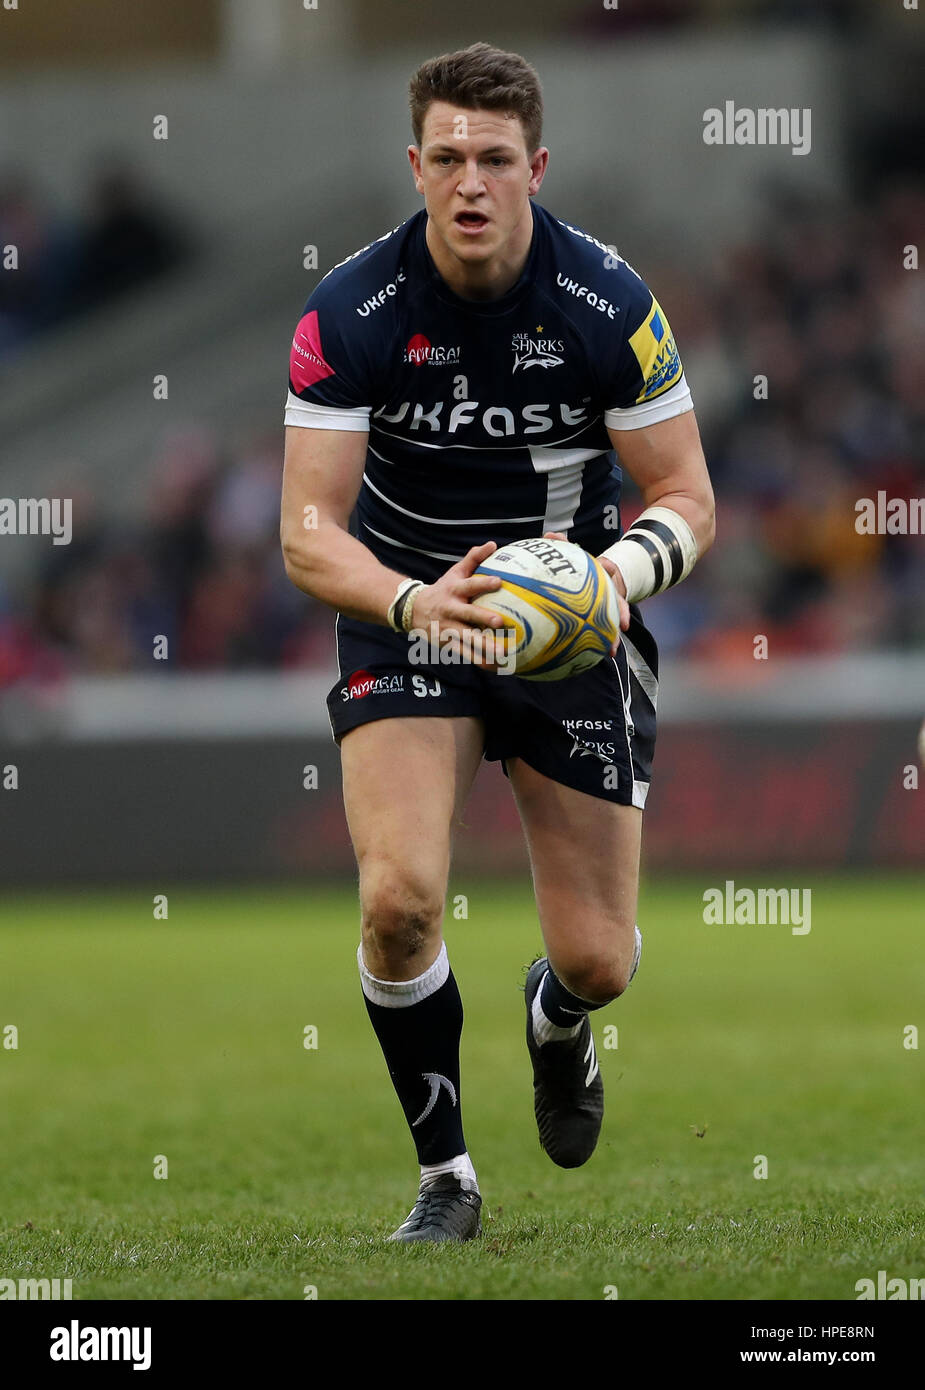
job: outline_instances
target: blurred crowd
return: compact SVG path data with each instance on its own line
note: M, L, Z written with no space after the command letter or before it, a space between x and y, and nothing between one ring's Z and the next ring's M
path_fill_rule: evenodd
M925 536L867 535L858 530L860 498L925 498L925 295L915 252L925 221L925 190L900 183L863 203L823 208L780 200L762 221L762 236L727 253L705 283L684 275L680 265L659 276L658 298L666 306L688 371L717 499L718 542L714 550L682 588L647 604L647 616L665 646L716 657L750 651L751 636L765 634L776 652L804 653L915 646L925 643Z
M189 239L132 170L115 160L97 168L89 175L84 206L74 213L60 210L25 172L13 167L0 171L0 248L15 247L16 272L0 274L0 362L38 335L88 311L179 265L191 252Z
M752 659L755 636L765 635L772 653L815 654L925 644L925 537L864 535L856 527L858 499L925 497L925 307L920 272L904 267L904 251L925 223L925 194L899 185L862 205L819 207L782 202L770 209L760 237L740 245L705 273L692 274L684 264L640 267L668 314L689 376L718 502L717 546L680 588L646 603L645 614L663 649L724 661ZM0 591L0 684L40 674L151 670L154 637L168 638L171 669L288 668L332 663L332 615L293 587L285 575L277 541L283 432L275 419L244 443L194 424L169 436L153 463L145 516L131 529L107 516L103 498L75 495L72 544L48 550L27 594ZM624 525L640 510L639 496L629 489Z
M154 464L143 517L134 526L108 516L99 499L79 490L73 496L73 538L69 546L48 546L25 607L15 603L0 581L0 685L31 675L51 678L68 672L101 673L151 670L156 648L167 658L164 669L292 667L327 662L331 652L328 615L293 587L283 569L278 539L282 445L281 428L229 448L216 432L190 425L168 436Z

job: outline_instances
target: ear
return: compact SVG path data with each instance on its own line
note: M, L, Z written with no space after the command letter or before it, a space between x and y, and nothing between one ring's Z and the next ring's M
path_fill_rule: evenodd
M536 152L531 161L531 176L528 186L528 194L532 196L538 192L548 166L549 152L548 147L540 147Z
M409 145L407 149L409 160L412 169L416 190L423 195L424 190L421 170L420 147L413 145Z

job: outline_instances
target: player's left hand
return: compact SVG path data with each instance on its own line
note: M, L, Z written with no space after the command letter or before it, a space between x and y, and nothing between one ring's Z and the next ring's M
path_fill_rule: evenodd
M602 557L597 557L602 566L612 578L617 592L620 618L620 628L624 631L628 630L630 619L629 606L625 596L626 592L624 580L617 566L609 559ZM544 534L544 538L564 541L568 538L562 533L550 532ZM613 645L610 656L616 656L618 642Z

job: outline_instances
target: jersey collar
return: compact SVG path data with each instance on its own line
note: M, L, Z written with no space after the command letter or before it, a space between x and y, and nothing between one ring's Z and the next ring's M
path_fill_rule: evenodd
M458 295L453 291L440 274L427 246L426 240L427 210L422 211L419 233L420 250L433 291L441 300L459 311L482 317L495 317L504 314L517 305L536 281L536 269L539 259L539 244L542 233L542 223L536 207L531 201L530 206L533 219L533 230L529 253L523 270L516 284L501 297L490 300L471 300Z

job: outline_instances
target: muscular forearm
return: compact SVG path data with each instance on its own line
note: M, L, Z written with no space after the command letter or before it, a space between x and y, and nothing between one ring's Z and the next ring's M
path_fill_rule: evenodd
M686 521L692 532L697 543L698 558L702 557L711 546L715 538L715 511L712 491L707 495L696 495L685 492L671 492L660 495L643 491L645 508L653 506L661 506L675 511Z
M638 486L643 498L643 514L628 530L625 538L603 552L602 561L607 557L616 560L629 587L631 601L638 601L682 581L714 542L714 498L694 413L691 409L679 415L637 430L609 431L622 466Z
M653 488L643 489L644 511L621 540L603 552L599 558L613 578L621 596L637 602L653 593L659 593L684 579L712 544L715 533L713 494L709 488L696 492Z
M287 575L299 589L347 616L364 621L385 624L387 610L393 599L402 574L388 568L376 559L369 549L335 522L322 520L305 538L283 538L283 553Z

